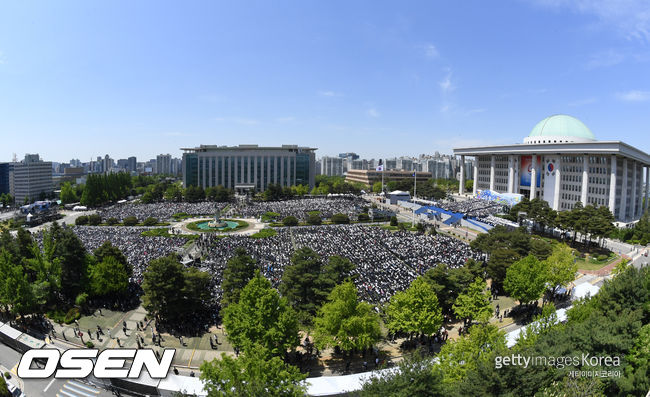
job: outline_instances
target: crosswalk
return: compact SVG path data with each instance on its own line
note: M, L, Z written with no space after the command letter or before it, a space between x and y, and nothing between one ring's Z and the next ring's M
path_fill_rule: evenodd
M59 391L56 395L56 397L98 397L100 391L94 387L72 380L68 380Z

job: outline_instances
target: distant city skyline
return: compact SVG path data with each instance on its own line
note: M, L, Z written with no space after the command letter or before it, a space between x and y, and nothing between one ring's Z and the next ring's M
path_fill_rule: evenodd
M366 159L452 152L453 147L520 143L538 121L552 114L569 114L583 121L599 140L621 140L650 153L650 36L649 3L640 0L620 1L516 0L493 3L472 0L461 3L414 2L407 5L393 2L216 2L168 3L152 2L58 2L2 3L0 7L0 162L23 158L26 153L37 153L47 161L66 162L73 158L86 162L107 154L115 160L135 156L142 162L167 153L180 159L182 148L203 144L232 145L251 143L273 146L287 144L317 147L317 158L353 151Z

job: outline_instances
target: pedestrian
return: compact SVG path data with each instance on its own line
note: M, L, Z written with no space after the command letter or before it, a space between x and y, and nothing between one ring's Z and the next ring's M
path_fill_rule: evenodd
M363 361L363 370L366 371L367 371L368 367L368 365L367 361Z

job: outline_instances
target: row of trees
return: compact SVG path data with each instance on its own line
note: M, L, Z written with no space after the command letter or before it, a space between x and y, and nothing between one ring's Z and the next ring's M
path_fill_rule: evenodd
M608 207L604 206L596 207L591 204L583 206L581 202L576 202L571 210L565 211L556 211L550 208L547 202L539 198L529 200L524 197L521 202L512 207L509 214L509 219L515 221L519 220L520 213L526 213L526 217L534 222L543 233L549 228L557 227L566 232L573 232L572 242L574 243L578 232L588 239L587 244L588 246L593 238L603 238L609 235L616 230L613 224L615 219Z
M623 228L614 230L610 235L610 237L634 244L639 244L644 246L650 243L650 212L646 211L638 222L632 228Z
M88 175L83 190L80 200L81 204L85 206L94 207L109 202L114 202L121 199L124 199L131 194L132 183L130 174L123 172L118 173L104 174L92 174Z
M567 311L568 320L564 323L558 322L553 304L545 305L542 312L522 334L514 347L507 349L503 332L490 325L478 325L470 328L469 334L445 344L438 355L437 362L413 358L405 360L400 366L400 371L374 374L358 394L362 396L392 395L445 396L477 395L556 396L644 396L650 388L650 318L647 304L650 300L650 268L637 269L630 267L611 281L606 281L597 296L579 302ZM506 356L558 358L563 357L572 358L557 364L539 365L497 365ZM572 377L571 372L576 370L597 373L605 372L607 376ZM592 357L619 359L620 364L607 365L604 360L594 364Z
M0 303L14 315L42 314L50 310L69 306L73 303L83 307L89 297L116 300L120 298L127 289L132 270L123 254L108 242L99 247L93 254L89 254L81 242L70 228L61 228L56 222L43 232L43 251L25 229L19 228L15 239L5 230L0 239L0 272L3 276L0 280Z
M14 199L10 194L6 193L2 193L1 195L0 193L0 205L1 203L3 207L8 206L13 204Z

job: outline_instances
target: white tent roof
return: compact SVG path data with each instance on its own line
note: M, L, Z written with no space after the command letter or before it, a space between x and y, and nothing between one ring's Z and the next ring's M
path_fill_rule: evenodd
M208 395L203 386L203 382L197 377L182 376L171 373L165 378L160 380L158 387L159 390L163 390L171 392L182 392L187 395L206 396Z
M601 287L599 287L591 284L587 282L588 283L583 283L576 286L573 290L573 295L574 299L582 298L588 296L586 295L592 296L596 295Z

